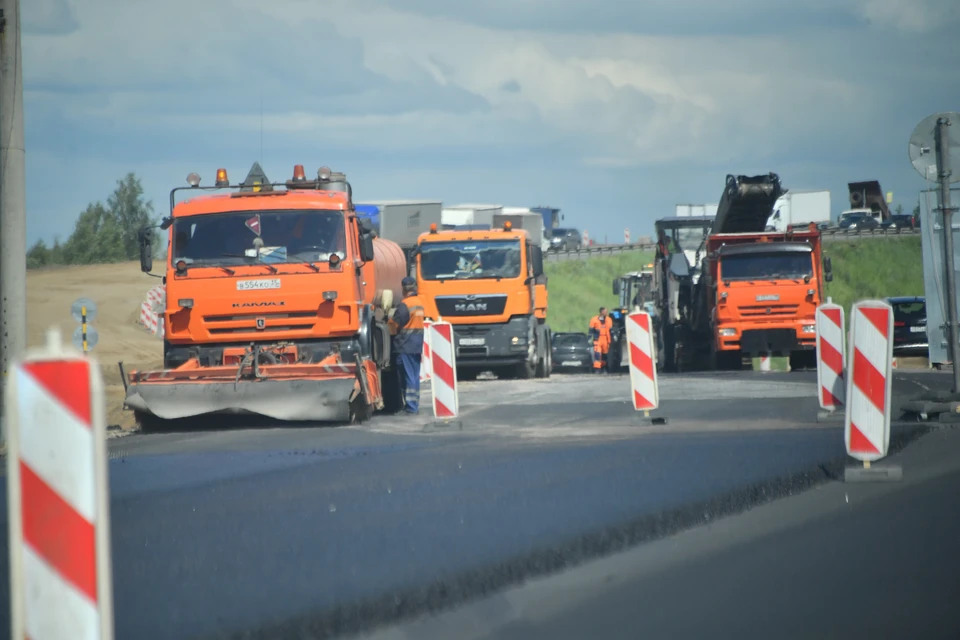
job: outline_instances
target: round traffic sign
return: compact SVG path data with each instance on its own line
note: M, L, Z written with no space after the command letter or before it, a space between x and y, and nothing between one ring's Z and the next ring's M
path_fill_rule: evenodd
M86 313L86 320L88 323L93 321L97 315L97 308L96 303L88 298L83 297L76 300L71 307L71 313L74 319L78 322L83 322L83 313L84 309Z
M87 350L91 350L98 344L98 331L92 326L88 325L86 333ZM75 348L82 351L83 349L83 334L82 327L77 327L72 336L72 342Z

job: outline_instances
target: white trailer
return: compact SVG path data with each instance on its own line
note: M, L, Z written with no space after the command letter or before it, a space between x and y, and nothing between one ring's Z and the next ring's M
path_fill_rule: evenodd
M826 190L790 190L776 201L773 212L767 222L768 229L783 233L790 227L804 227L812 223L817 224L818 228L825 228L831 224L831 207L830 192Z
M502 213L502 205L486 204L461 204L442 208L441 221L445 227L451 226L474 225L486 225L493 226L493 219L494 215Z
M395 242L405 249L414 247L420 234L428 232L431 224L442 225L442 202L430 200L384 200L382 201L370 201L355 204L359 216L365 217L372 222L379 237Z
M514 229L523 229L528 233L533 244L538 245L545 252L549 249L550 239L545 233L543 217L540 213L534 212L528 208L504 207L502 213L493 216L493 226L500 229L508 220Z
M716 217L719 204L676 204L676 217Z

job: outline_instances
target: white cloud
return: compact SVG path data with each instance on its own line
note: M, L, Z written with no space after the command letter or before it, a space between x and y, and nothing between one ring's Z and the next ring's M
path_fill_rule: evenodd
M513 162L507 169L532 181L531 192L563 191L562 180L545 167L583 166L592 177L653 175L644 197L689 200L684 188L719 193L723 173L804 166L858 149L865 172L888 147L902 147L916 118L960 102L960 88L931 89L938 74L953 70L955 41L942 27L955 19L957 0L819 0L787 6L765 0L736 0L721 6L706 0L681 0L642 9L630 3L611 3L584 10L582 3L536 0L476 3L441 3L437 0L328 0L319 4L302 0L191 2L184 0L69 0L39 0L25 4L24 58L27 87L29 146L52 157L73 158L112 170L137 157L135 169L197 165L233 153L245 168L263 124L268 146L292 156L364 158L378 167L380 154L421 168L407 175L426 182L431 172L452 185L469 185L477 162ZM641 185L640 179L621 189L611 182L603 197L632 199ZM379 168L368 173L382 184L396 184ZM102 176L104 196L119 174ZM46 212L48 193L33 197ZM663 183L663 175L677 175L674 188ZM846 181L822 170L824 180ZM457 166L470 167L456 180Z

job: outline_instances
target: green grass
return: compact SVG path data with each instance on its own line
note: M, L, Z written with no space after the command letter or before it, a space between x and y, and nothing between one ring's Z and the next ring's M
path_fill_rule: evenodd
M825 244L824 254L832 259L834 282L827 284L827 295L831 297L833 302L844 307L847 319L853 303L866 299L880 299L890 296L924 296L924 287L920 236L902 238L874 239L846 242L833 242Z
M824 253L832 259L834 282L827 284L827 295L844 307L848 318L852 304L860 300L905 295L924 295L920 237L913 236L900 238L874 238L857 241L825 243ZM652 261L653 253L637 251L579 261L550 262L545 265L548 277L549 299L548 323L555 332L586 332L589 321L602 305L611 308L618 304L618 297L612 294L612 280L617 276L640 269ZM774 370L782 366L773 361Z
M652 262L653 252L633 251L585 260L574 260L545 263L545 270L548 277L548 323L554 332L587 332L589 322L601 305L611 309L619 304L618 296L612 294L612 283L614 278L628 272L639 270Z

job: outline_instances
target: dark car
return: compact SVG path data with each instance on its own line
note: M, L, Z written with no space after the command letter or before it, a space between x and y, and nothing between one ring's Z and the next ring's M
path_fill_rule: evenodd
M879 228L880 224L872 215L858 213L856 214L849 214L843 217L839 224L839 229L852 230L873 230Z
M880 224L881 228L894 230L899 229L910 229L915 227L915 220L912 215L904 214L895 214Z
M579 230L571 228L556 228L551 231L550 244L550 249L556 251L575 251L582 249L582 238Z
M581 333L557 333L553 335L552 348L553 371L563 371L580 372L592 370L593 356L593 345L587 334Z
M894 344L893 351L895 356L908 356L927 357L929 353L928 346L928 337L926 331L926 310L924 297L890 297L885 300L894 308Z

